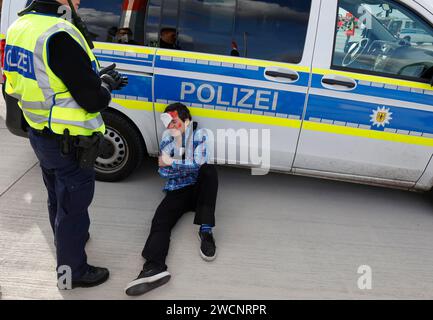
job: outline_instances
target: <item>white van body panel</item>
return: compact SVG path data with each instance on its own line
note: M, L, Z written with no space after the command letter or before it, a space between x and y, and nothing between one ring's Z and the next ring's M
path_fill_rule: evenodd
M6 35L7 30L10 25L16 20L18 19L17 13L23 9L24 8L27 1L25 0L5 0L7 1L3 1L2 13L1 30L1 34Z

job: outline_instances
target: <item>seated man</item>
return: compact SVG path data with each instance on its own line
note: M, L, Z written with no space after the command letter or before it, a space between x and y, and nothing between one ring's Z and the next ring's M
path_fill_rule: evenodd
M215 225L215 209L218 187L217 171L213 165L207 164L208 156L207 136L204 129L196 130L197 123L193 122L188 108L179 102L167 107L161 117L164 126L168 129L160 144L159 173L162 177L168 179L164 188L166 195L157 209L152 221L151 231L141 255L147 260L137 279L128 284L125 294L133 296L143 294L168 282L171 276L165 263L169 248L171 230L183 214L189 211L195 211L194 224L201 225L198 235L201 242L200 247L200 256L207 261L213 261L216 256L216 248L212 230Z

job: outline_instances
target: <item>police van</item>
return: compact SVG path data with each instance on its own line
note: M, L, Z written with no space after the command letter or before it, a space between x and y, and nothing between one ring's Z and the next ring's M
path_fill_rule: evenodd
M79 14L87 24L95 44L94 51L101 65L116 63L120 71L129 77L129 86L115 93L110 107L103 115L107 128L105 137L108 148L97 160L95 167L100 180L116 181L124 178L140 165L145 154L152 156L158 155L158 142L164 129L158 117L168 103L181 102L188 106L202 127L215 131L219 129L265 129L270 131L270 145L257 147L270 149L270 170L289 173L415 190L430 190L433 185L433 42L433 5L427 0L106 0L81 0ZM3 1L1 28L3 43L8 26L17 18L17 13L29 2L24 0ZM407 28L416 29L425 36L412 39L410 33L400 32ZM227 154L223 160L228 163L238 161ZM237 147L242 148L242 140L236 139ZM249 167L253 163L236 163Z

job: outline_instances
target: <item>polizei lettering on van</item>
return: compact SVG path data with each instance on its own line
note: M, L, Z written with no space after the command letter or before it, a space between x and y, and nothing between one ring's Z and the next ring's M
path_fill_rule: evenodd
M241 87L225 88L220 85L214 85L207 83L202 84L198 86L191 82L182 82L180 100L185 101L197 100L201 103L222 106L229 106L234 107L255 109L265 111L276 111L278 103L279 94L277 91L267 90L258 90L251 88Z

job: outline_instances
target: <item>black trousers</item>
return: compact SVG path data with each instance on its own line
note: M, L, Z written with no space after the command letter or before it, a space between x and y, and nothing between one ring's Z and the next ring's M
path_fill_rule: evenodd
M147 260L158 264L164 268L167 268L165 261L168 253L171 231L174 226L184 213L191 211L195 211L194 224L200 225L204 223L215 227L215 209L218 187L218 178L215 166L207 164L205 164L200 167L197 184L173 191L169 191L157 209L153 219L150 234L141 255Z
M62 156L59 138L41 136L30 129L29 136L30 142L40 163L44 183L48 193L48 207L50 223L55 237L57 261L57 268L64 266L70 266L72 273L72 281L79 278L89 269L85 248L90 222L88 208L93 200L95 184L95 174L94 169L81 169L75 155L75 148L69 156Z

